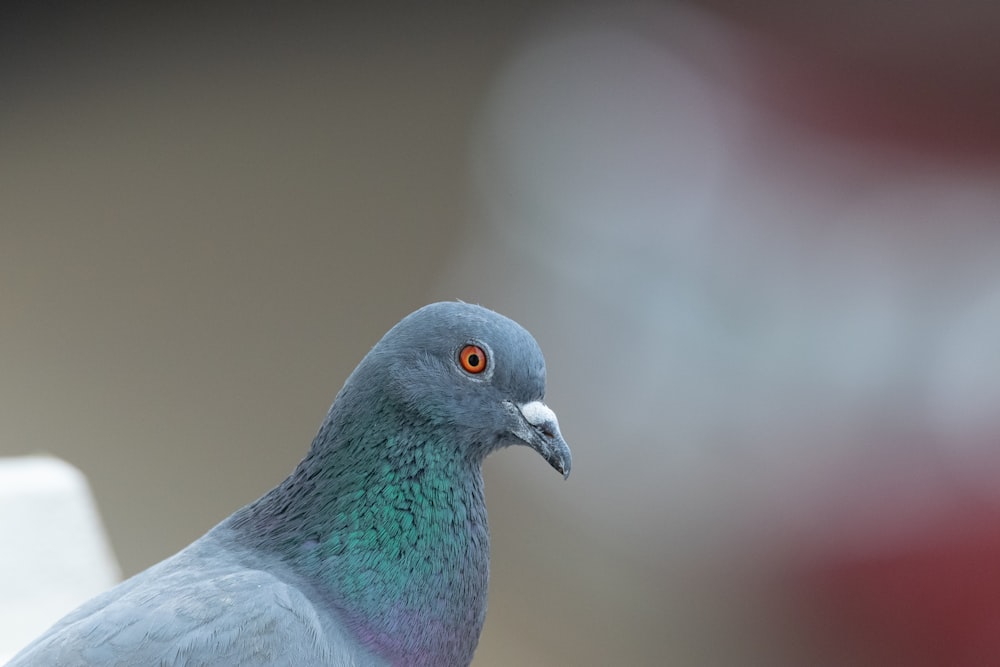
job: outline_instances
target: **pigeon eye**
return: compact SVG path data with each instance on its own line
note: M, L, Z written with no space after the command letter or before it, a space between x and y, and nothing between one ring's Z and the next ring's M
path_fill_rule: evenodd
M469 344L463 347L459 354L459 360L462 367L465 371L471 374L477 374L482 372L486 369L487 359L485 352L481 347Z

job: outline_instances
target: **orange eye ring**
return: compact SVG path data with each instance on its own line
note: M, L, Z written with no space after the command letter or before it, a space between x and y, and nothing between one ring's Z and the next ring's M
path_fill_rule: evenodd
M467 372L471 374L478 374L484 371L487 366L487 357L485 351L479 346L468 344L462 348L459 354L459 360L462 368Z

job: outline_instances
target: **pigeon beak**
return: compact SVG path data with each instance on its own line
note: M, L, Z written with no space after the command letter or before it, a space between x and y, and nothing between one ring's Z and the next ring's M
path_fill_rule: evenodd
M571 467L571 452L560 432L557 417L553 411L540 401L534 401L518 405L505 401L505 405L515 418L511 431L516 437L535 450L554 468L563 475L564 479L569 477Z

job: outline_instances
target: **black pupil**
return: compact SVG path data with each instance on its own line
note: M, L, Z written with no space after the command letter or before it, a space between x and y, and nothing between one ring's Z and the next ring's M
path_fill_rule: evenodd
M474 368L480 366L480 360L479 355L475 353L472 353L468 356L467 361L470 366Z

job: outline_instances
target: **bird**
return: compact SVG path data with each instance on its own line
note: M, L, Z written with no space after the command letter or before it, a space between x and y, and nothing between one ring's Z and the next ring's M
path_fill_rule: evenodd
M571 471L571 454L554 412L545 404L546 363L534 337L514 321L482 306L457 301L428 304L403 318L375 344L343 383L304 458L282 483L222 521L184 549L81 605L16 654L7 667L111 665L436 665L469 665L486 616L489 561L489 537L481 463L489 453L509 445L528 445L566 479Z

